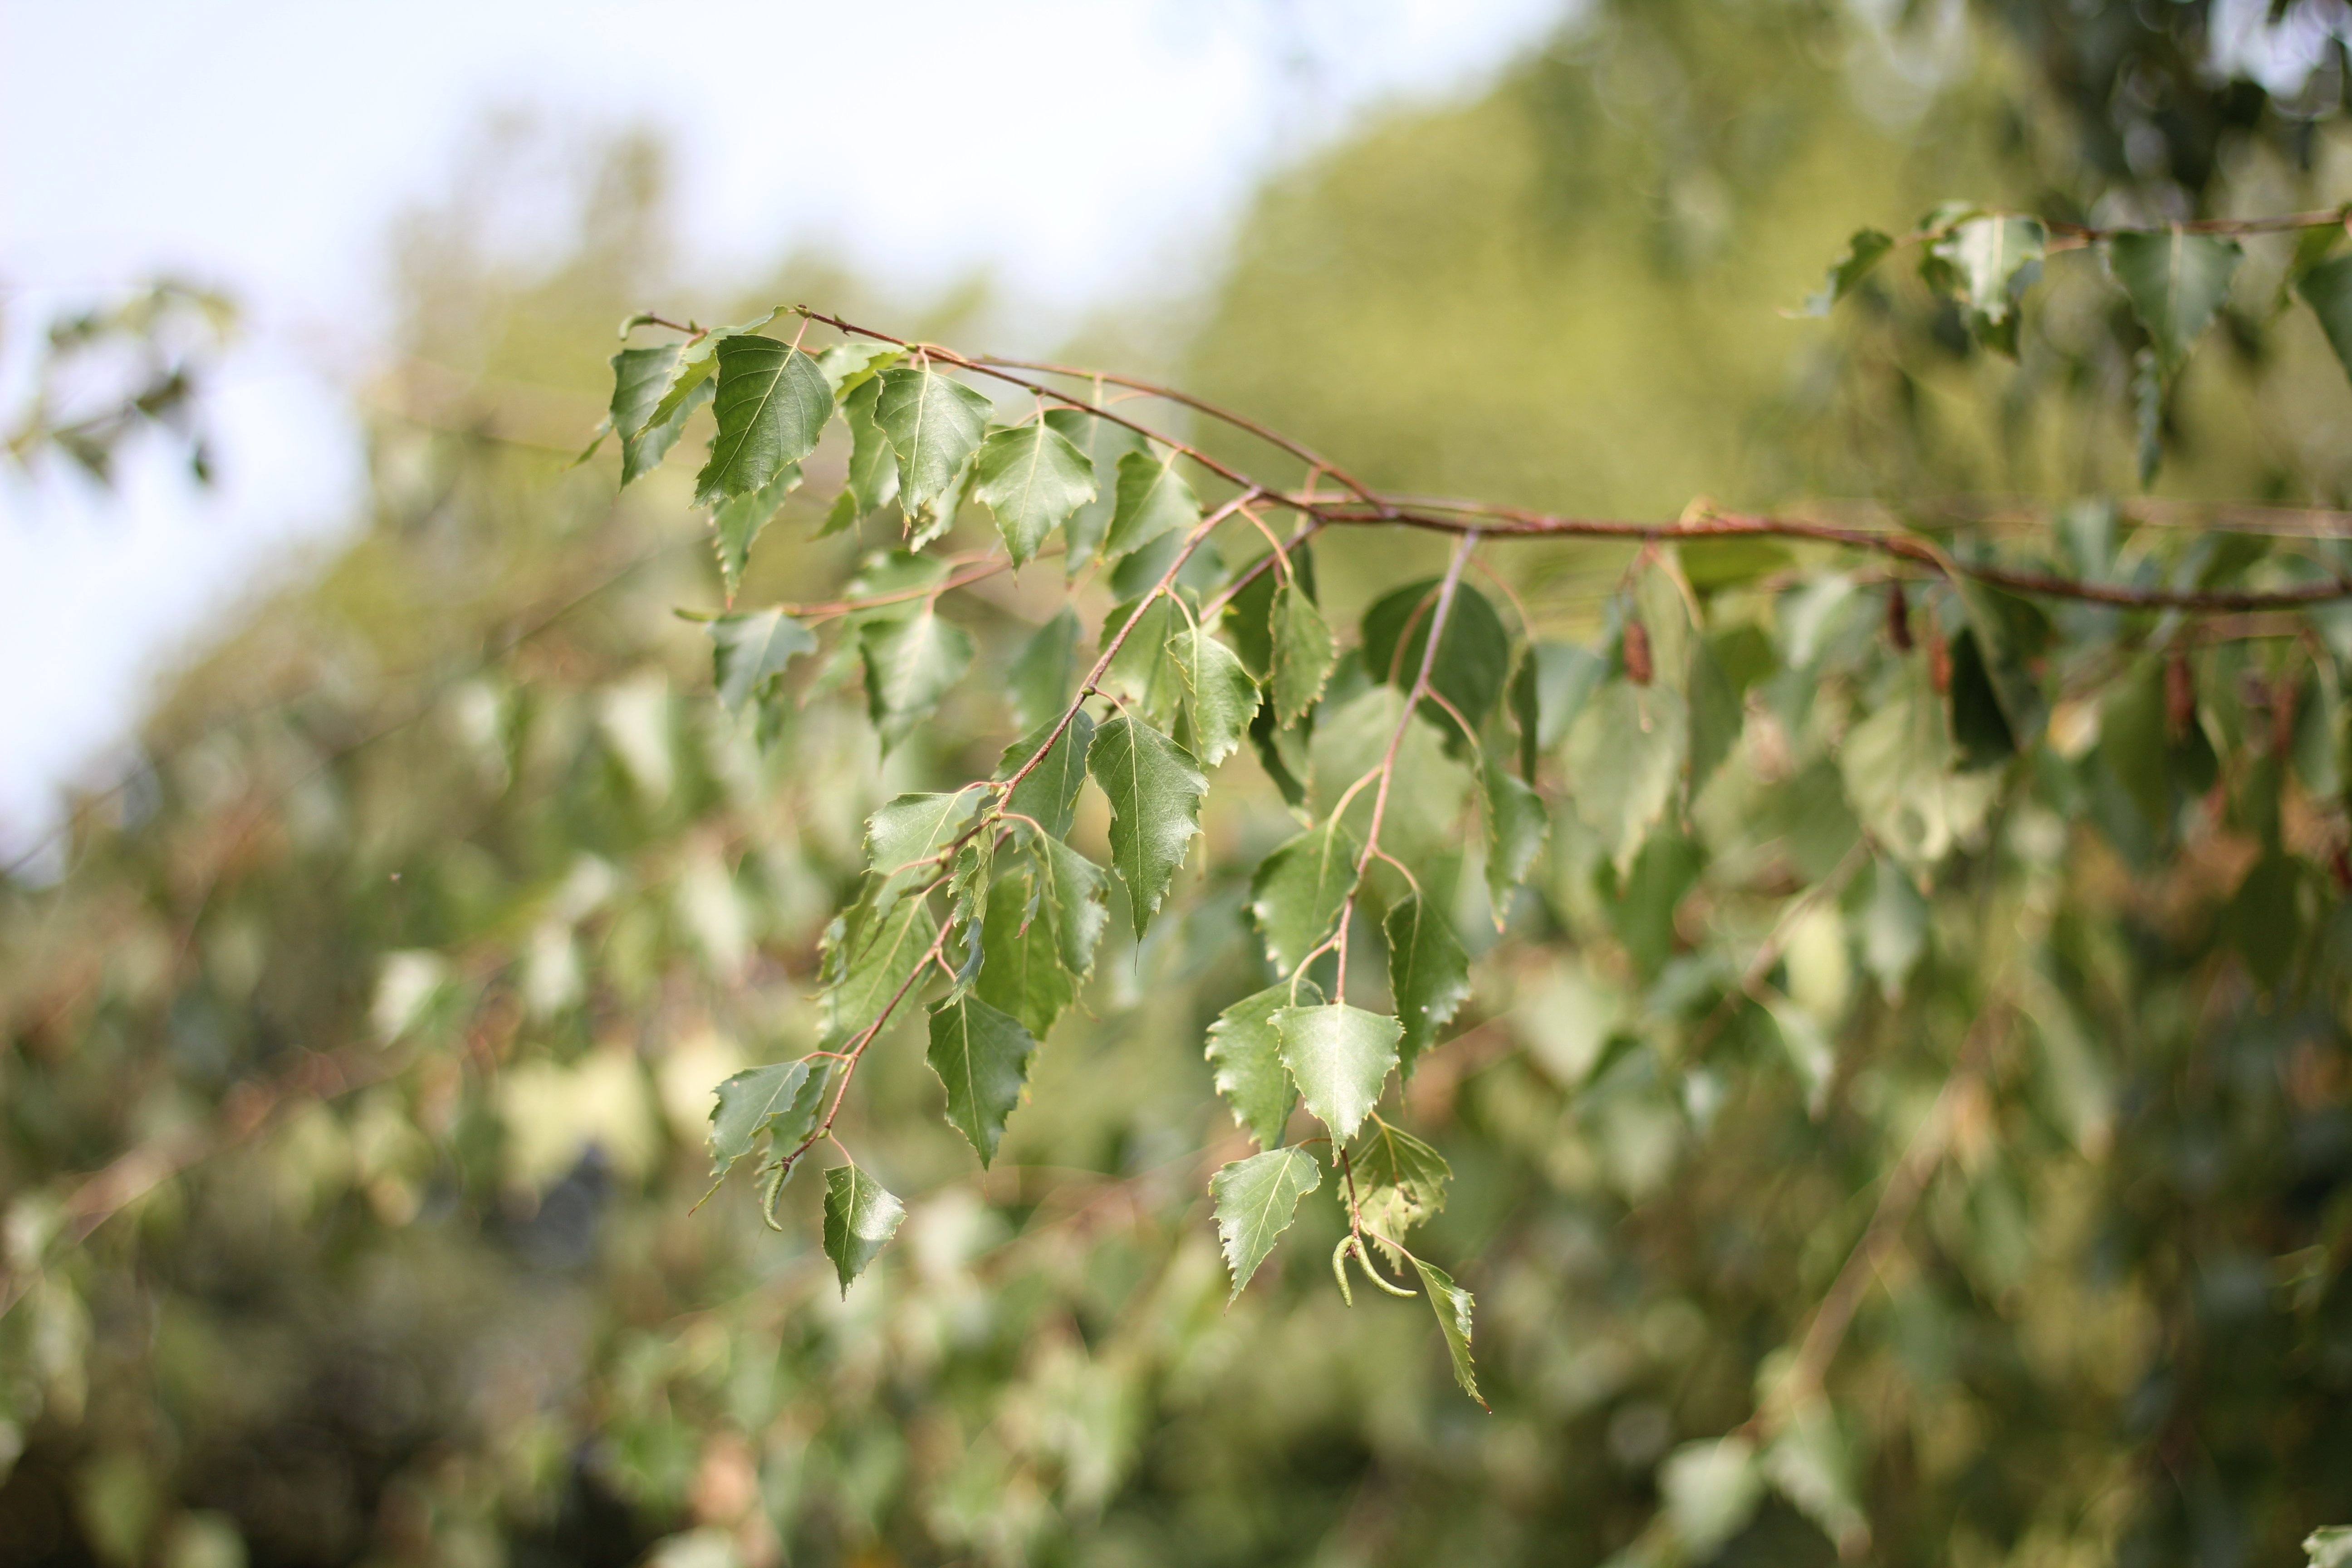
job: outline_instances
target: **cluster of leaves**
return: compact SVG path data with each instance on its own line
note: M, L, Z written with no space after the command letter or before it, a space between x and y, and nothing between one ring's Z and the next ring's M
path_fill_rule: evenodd
M234 330L237 311L223 295L171 284L158 284L111 306L68 314L48 322L27 399L10 417L5 447L11 460L28 466L47 451L59 453L100 484L110 483L123 443L141 431L161 428L184 448L190 471L200 484L212 481L210 445L200 421L201 387L220 348Z
M1958 311L1973 341L2014 361L2028 294L2048 257L2069 250L2096 250L2146 337L2135 357L2132 387L2141 484L2150 483L2162 461L2165 404L2195 347L2226 301L2246 255L2240 235L2286 230L2299 235L2269 312L2275 316L2297 298L2312 311L2340 363L2352 374L2352 257L2329 254L2352 223L2352 208L2280 220L2214 221L2158 228L2089 229L1955 202L1937 207L1900 241L1874 227L1857 230L1803 308L1805 315L1824 315L1858 287L1883 258L1904 244L1920 248L1919 276Z
M1300 824L1250 875L1248 905L1274 983L1225 1009L1207 1033L1217 1089L1261 1152L1224 1165L1209 1184L1236 1298L1323 1177L1309 1143L1327 1143L1348 1228L1331 1261L1344 1295L1350 1264L1388 1291L1376 1255L1417 1274L1472 1396L1471 1297L1401 1239L1445 1202L1446 1162L1375 1110L1470 999L1470 955L1457 930L1464 826L1475 813L1484 906L1502 931L1556 816L1539 787L1549 756L1636 963L1666 981L1677 913L1707 862L1685 828L1759 715L1800 736L1815 726L1813 669L1839 636L1879 644L1821 770L1883 865L1872 891L1872 967L1895 989L1917 956L1918 896L2023 780L2017 759L2046 754L2053 705L2097 719L2092 788L2138 859L2169 852L2181 810L2253 769L2247 823L2266 856L2240 889L2231 924L2264 985L2289 980L2306 957L2315 889L2344 875L2345 718L2333 658L2263 669L2229 643L2199 659L2225 691L2254 679L2274 721L2267 748L2241 717L2204 721L2180 608L2259 563L2284 605L2329 605L2347 574L2333 558L2206 548L2172 562L2144 549L2126 574L2112 508L2069 520L2067 571L2047 577L1904 542L1891 549L1935 574L1882 578L1883 617L1853 616L1856 574L1815 574L1775 605L1780 647L1746 614L1792 557L1766 540L1711 540L1706 522L1643 531L1599 648L1545 641L1464 579L1483 530L1578 532L1574 521L1491 521L1459 506L1449 571L1378 597L1344 657L1318 602L1309 535L1336 522L1433 521L1360 488L1333 503L1271 489L1120 414L960 355L864 331L818 350L760 335L782 310L613 359L625 483L665 455L697 399L712 401L715 432L697 484L729 590L837 410L852 437L845 482L821 531L845 531L896 503L901 546L873 557L838 604L717 613L709 620L719 697L781 731L792 660L821 651L816 619L839 620L885 753L928 719L972 664L975 643L938 608L948 590L1034 560L1058 530L1066 575L1099 570L1118 601L1088 668L1070 607L1040 625L1011 666L1019 739L990 778L891 801L866 822L865 879L825 936L818 1051L730 1079L714 1110L715 1178L753 1154L769 1213L799 1159L831 1133L852 1073L898 1006L928 996L929 1053L950 1122L989 1164L1044 1037L1088 975L1114 879L1140 942L1198 832L1208 774L1248 742ZM1962 302L1983 342L2014 351L2018 298L2049 244L2039 222L1951 206L1923 226L1927 279ZM2174 371L2229 282L2235 243L2175 232L2105 237L2114 268ZM853 1162L828 1173L824 1239L845 1290L896 1230L901 1202ZM1817 1100L1835 1059L1820 1022L1763 984L1780 952L1770 938L1738 981L1704 963L1678 984L1759 1000ZM972 574L923 554L969 496L992 513L1001 546ZM2058 597L2140 605L2168 617L2070 626L1995 583L2039 582ZM1108 870L1070 845L1087 778L1108 803ZM1864 230L1812 306L1826 310L1894 242ZM980 371L1030 390L1035 408L1012 424L956 372ZM2298 285L2328 321L2336 304L2323 246L2306 244ZM1205 544L1228 522L1270 547L1233 571ZM2290 773L2319 815L2291 836L2276 795ZM1383 953L1385 994L1349 978L1350 943ZM1288 1141L1300 1103L1321 1132ZM1194 479L1230 498L1204 507Z
M1120 601L1083 676L1076 615L1067 607L1039 627L1013 663L1014 711L1030 732L1006 750L995 775L951 791L899 795L867 820L863 888L825 935L819 1051L738 1075L719 1089L712 1142L718 1180L764 1141L757 1174L770 1212L800 1157L830 1133L851 1073L901 1003L930 990L929 1059L944 1088L947 1117L987 1166L1021 1098L1037 1045L1091 972L1115 876L1137 941L1144 939L1198 830L1208 773L1251 742L1305 825L1256 868L1250 905L1277 982L1222 1015L1206 1047L1221 1091L1262 1152L1221 1170L1212 1185L1236 1297L1319 1180L1312 1155L1285 1141L1293 1106L1303 1100L1343 1173L1350 1231L1339 1254L1381 1282L1365 1238L1421 1276L1469 1393L1471 1296L1401 1243L1409 1226L1443 1207L1447 1173L1443 1158L1372 1113L1391 1075L1406 1075L1467 996L1468 954L1394 843L1443 841L1452 812L1403 769L1471 763L1478 776L1491 895L1503 909L1545 842L1545 809L1486 735L1517 669L1522 746L1532 766L1537 668L1484 595L1460 580L1467 546L1444 581L1406 585L1374 605L1346 666L1316 598L1311 553L1276 539L1266 520L1281 500L1253 486L1210 511L1181 466L1184 449L1076 400L1012 424L991 424L992 405L925 351L866 340L810 353L757 333L772 317L617 355L610 426L624 441L624 483L665 456L698 398L713 403L715 435L697 484L730 590L837 408L853 437L845 488L827 513L828 533L896 502L904 546L873 559L837 609L864 671L869 717L886 752L926 721L973 661L974 641L937 609L950 570L923 554L968 493L993 514L1008 567L1030 563L1058 531L1066 574L1103 565ZM812 626L780 607L711 617L715 682L723 703L776 713L792 661L821 647ZM845 1289L894 1232L903 1205L867 1173L850 1163L829 1172L824 1239ZM1350 722L1325 721L1361 743L1374 718L1387 742L1318 814L1307 802L1318 715L1348 710ZM1345 986L1350 921L1364 893L1387 953L1390 1011L1349 1005ZM1226 581L1190 566L1226 520L1253 524L1273 548ZM1089 778L1109 805L1108 868L1068 843ZM1416 710L1444 741L1404 753ZM1373 887L1375 862L1402 881Z

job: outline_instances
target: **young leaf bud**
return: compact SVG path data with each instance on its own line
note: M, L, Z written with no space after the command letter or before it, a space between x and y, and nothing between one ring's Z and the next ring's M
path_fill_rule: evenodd
M1637 618L1628 620L1623 630L1622 649L1624 667L1629 677L1636 685L1646 686L1654 679L1654 670L1649 637L1644 624Z
M1886 607L1886 634L1891 644L1898 653L1908 654L1915 647L1903 584L1898 581L1889 583Z
M2176 647L2169 655L2165 668L2165 702L2168 739L2176 743L2184 739L2196 717L2196 692L2193 676L2184 652Z

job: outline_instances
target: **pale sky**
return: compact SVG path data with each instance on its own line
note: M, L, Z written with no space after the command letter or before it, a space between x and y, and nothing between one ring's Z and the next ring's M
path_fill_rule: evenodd
M253 593L327 547L353 513L360 459L321 343L362 359L383 311L383 239L398 210L431 197L487 110L519 108L581 127L635 121L665 132L677 153L681 239L706 276L751 269L795 245L818 244L900 285L940 281L980 265L1047 327L1121 295L1171 287L1171 265L1207 258L1261 175L1386 103L1471 94L1570 8L1559 0L873 0L855 5L749 0L415 0L394 9L273 1L0 0L0 277L10 321L166 271L226 287L247 303L255 326L217 395L220 488L201 496L157 461L107 497L64 475L36 485L0 468L0 856L26 845L51 818L61 781L106 777L157 673ZM5 410L11 348L0 342L0 410Z

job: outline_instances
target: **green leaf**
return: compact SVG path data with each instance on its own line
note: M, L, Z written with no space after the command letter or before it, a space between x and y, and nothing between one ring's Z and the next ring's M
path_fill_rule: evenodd
M1076 712L1034 769L1013 790L1004 808L1011 814L1034 819L1050 837L1066 837L1074 823L1076 799L1086 776L1086 760L1095 728L1092 718L1082 710ZM1055 721L1049 720L1002 753L997 776L1011 777L1045 746Z
M2314 1531L2302 1543L2308 1559L2308 1568L2352 1568L2352 1526L2330 1526Z
M1026 731L1050 722L1067 707L1076 673L1076 647L1081 628L1075 609L1066 603L1053 617L1042 624L1022 646L1007 672L1015 724Z
M972 388L927 365L898 366L882 372L874 418L897 454L899 505L910 520L937 507L949 494L964 466L982 440L991 410L989 400Z
M1674 546L1683 575L1697 596L1704 600L1725 590L1749 584L1758 579L1790 567L1795 560L1786 546L1770 538L1730 537L1685 539Z
M1097 494L1091 463L1067 438L1042 421L995 430L983 441L976 459L974 498L991 509L1015 567L1034 557L1050 532Z
M1622 678L1611 679L1585 707L1569 731L1565 758L1569 794L1583 821L1594 830L1603 849L1623 872L1629 866L1651 827L1662 817L1677 784L1687 745L1687 713L1681 696L1663 688L1640 689Z
M2305 680L2297 695L2288 755L2307 794L2315 799L2332 799L2345 793L2347 780L2342 746L2346 731L2343 704L2336 668L2329 660L2320 659L2313 677Z
M1457 583L1431 673L1431 687L1475 728L1482 725L1499 700L1509 671L1512 649L1510 637L1490 602L1468 584ZM1427 646L1429 626L1435 615L1440 582L1431 579L1399 589L1384 596L1366 613L1361 626L1366 669L1377 679L1385 679L1401 689L1411 689L1418 678ZM1449 751L1458 751L1469 743L1454 720L1433 704L1423 715L1442 728Z
M1251 674L1263 682L1270 679L1273 656L1271 614L1274 595L1284 575L1266 555L1251 563L1268 562L1265 570L1251 577L1228 597L1222 616L1223 626L1235 652ZM1304 551L1294 552L1294 561L1303 558Z
M1019 1020L962 991L931 1009L927 1059L946 1088L948 1121L967 1138L986 1169L997 1151L1007 1118L1020 1101L1037 1042Z
M1273 687L1276 711L1280 725L1288 726L1310 710L1321 698L1337 659L1336 642L1316 603L1296 584L1283 584L1276 593L1272 608Z
M843 418L852 436L852 449L847 465L845 489L823 530L825 534L841 531L897 498L898 482L895 453L873 416L882 389L878 380L869 379L857 386L843 403Z
M1291 839L1270 853L1257 868L1251 880L1251 913L1264 940L1268 960L1285 976L1295 971L1309 952L1330 934L1343 904L1356 884L1359 847L1336 817Z
M1844 254L1831 265L1821 290L1808 296L1801 308L1792 314L1812 317L1828 316L1834 305L1848 294L1895 244L1891 237L1874 229L1865 227L1853 232Z
M1643 979L1656 976L1675 948L1675 911L1706 868L1706 856L1702 847L1678 831L1669 831L1654 835L1645 841L1628 870L1618 875L1619 885L1606 900L1611 922Z
M1492 912L1498 929L1507 921L1512 891L1526 879L1549 833L1549 816L1540 796L1528 784L1491 761L1481 769L1482 809L1486 836L1486 873Z
M1209 1182L1217 1226L1234 1285L1228 1303L1239 1296L1283 1232L1293 1223L1299 1200L1320 1186L1320 1173L1313 1157L1298 1148L1274 1148L1221 1168Z
M815 449L820 434L835 410L832 392L813 357L775 340L754 335L725 338L716 344L717 390L712 405L718 426L707 462L698 477L695 504L703 507L761 489Z
M2235 239L2190 234L2177 226L2165 231L2120 233L2106 241L2106 261L2155 346L2167 376L2175 374L2226 297L2244 251Z
M903 1204L858 1166L842 1164L826 1173L827 1192L824 1205L823 1244L826 1257L834 1262L845 1300L847 1289L897 1232L906 1215Z
M1063 966L1077 981L1083 981L1091 969L1097 947L1108 921L1108 874L1057 837L1048 838L1037 852L1042 876L1037 919L1048 926Z
M974 989L982 1001L1018 1020L1031 1034L1042 1039L1076 994L1076 980L1063 965L1051 922L1043 918L1036 888L1029 875L1009 875L998 879L989 892L981 941L985 956Z
M1916 658L1906 661L1903 678L1872 711L1848 729L1838 757L1849 800L1877 842L1898 858L1915 866L1932 865L1983 820L2000 789L1999 773L1958 773L1960 757L1948 732L1942 709Z
M1516 679L1513 703L1521 733L1522 770L1532 783L1535 756L1558 745L1591 695L1609 673L1608 662L1587 647L1541 641L1530 645Z
M879 881L869 881L866 893L829 928L820 978L826 985L821 1002L820 1049L834 1050L863 1034L908 985L939 933L923 899L902 898L882 906Z
M1397 1066L1402 1026L1396 1018L1333 1002L1325 1005L1286 1007L1276 1012L1274 1022L1282 1043L1282 1057L1309 1110L1339 1139L1352 1138L1381 1092L1388 1073Z
M1929 926L1929 907L1911 879L1891 858L1876 858L1866 903L1858 910L1856 921L1864 963L1890 1003L1900 1002L1907 979L1926 948Z
M1105 647L1133 622L1101 679L1102 687L1116 693L1150 722L1166 725L1172 721L1183 692L1182 677L1171 655L1171 642L1182 625L1182 616L1169 595L1160 595L1146 600L1121 604L1104 620L1102 632Z
M753 320L733 326L714 328L680 345L669 382L640 427L646 429L678 419L709 397L712 388L711 378L718 365L717 348L724 341L759 331L783 311L780 306ZM636 433L622 426L624 436Z
M2301 943L2303 922L2298 898L2302 876L2296 859L2273 848L2248 871L2220 917L2221 931L2243 959L2259 985L2265 991L2276 990L2294 970Z
M1299 999L1319 1005L1323 994L1311 981L1300 979L1295 997L1287 981L1245 997L1224 1009L1208 1029L1205 1052L1218 1093L1224 1099L1238 1125L1249 1132L1264 1150L1278 1147L1297 1091L1282 1062L1280 1037L1273 1023L1275 1013Z
M837 400L845 400L874 382L880 371L901 359L908 351L900 345L871 341L849 341L831 345L817 355L817 363Z
M800 1143L814 1131L829 1079L829 1063L803 1059L748 1068L730 1077L716 1087L709 1143L713 1157L712 1178L723 1181L736 1163L749 1154L753 1142L762 1132L771 1132L780 1151Z
M1477 1387L1471 1349L1475 1300L1470 1292L1457 1286L1444 1271L1416 1257L1412 1259L1435 1314L1449 1353L1455 1380L1465 1392L1483 1407L1488 1407Z
M1419 866L1459 850L1463 837L1462 814L1477 784L1474 769L1445 754L1444 733L1425 722L1399 723L1407 717L1405 694L1386 684L1363 689L1339 704L1326 698L1310 744L1313 797L1322 814L1329 815L1349 789L1384 763L1392 739L1396 742L1381 829L1381 849L1408 865ZM1380 791L1374 784L1356 793L1347 813L1355 832L1366 832Z
M2046 235L2038 219L1987 215L1960 220L1934 243L1922 260L1922 275L1932 287L1952 298L1965 309L1972 332L1988 347L2015 358L2017 302L2024 289L2038 277L2046 245Z
M1759 1467L1769 1482L1838 1545L1842 1560L1858 1560L1867 1549L1871 1535L1866 1518L1859 1505L1852 1476L1852 1457L1826 1401L1815 1397L1801 1405L1764 1451Z
M2337 359L2348 375L2352 375L2352 254L2310 266L2294 286L2295 291L2315 312Z
M1307 740L1297 728L1283 729L1277 722L1275 708L1270 703L1262 707L1251 724L1250 738L1263 769L1294 813L1304 813L1307 794L1307 777L1311 768L1307 752Z
M1174 632L1168 649L1186 689L1200 761L1208 766L1215 766L1241 745L1262 701L1258 685L1233 650L1202 629L1187 625Z
M905 620L872 623L860 629L860 647L866 668L869 714L887 753L931 714L943 696L960 680L974 658L975 646L968 633L927 609Z
M682 345L670 343L650 348L623 350L609 360L614 374L614 386L610 404L610 427L621 437L623 464L621 483L625 487L658 466L675 444L691 413L711 395L709 382L699 378L661 423L650 423L677 370Z
M1389 981L1402 1029L1398 1045L1400 1075L1409 1078L1420 1054L1434 1044L1439 1028L1452 1020L1471 993L1468 956L1444 911L1415 892L1390 910L1383 927L1389 952Z
M1350 1152L1350 1173L1363 1225L1392 1242L1402 1243L1410 1229L1443 1211L1452 1172L1446 1161L1432 1146L1375 1117L1361 1143ZM1401 1267L1403 1258L1391 1251L1391 1256Z
M1209 785L1188 754L1162 733L1122 713L1098 727L1087 753L1087 768L1107 795L1113 813L1108 834L1114 868L1128 890L1135 935L1142 937L1198 827L1199 805Z
M730 603L740 583L751 544L780 508L787 496L803 483L802 468L796 463L789 465L760 489L720 503L712 513L714 545L727 597Z
M1201 508L1193 489L1175 468L1177 458L1172 450L1163 461L1141 450L1124 453L1118 460L1114 511L1103 549L1107 557L1117 559L1172 531L1190 531L1202 519Z
M1665 1511L1691 1560L1707 1562L1749 1522L1760 1500L1764 1485L1752 1442L1743 1436L1686 1443L1674 1451L1659 1468L1658 1483Z
M886 907L899 889L929 880L940 868L935 858L961 833L985 797L985 791L977 784L951 794L903 794L879 808L867 819L863 846L869 870L884 882L876 902Z
M2167 386L2158 361L2154 350L2143 349L2135 355L2130 386L2135 416L2137 478L2143 489L2153 483L2162 460L2162 434Z
M2040 683L2028 666L2048 637L2051 626L2039 608L2026 601L1962 576L1954 584L1967 614L1990 688L2008 727L2013 749L2021 749L2037 740L2047 723L2048 706Z
M923 613L932 599L921 591L939 587L950 575L950 565L937 558L901 549L871 552L862 561L856 574L845 585L844 597L854 600L889 596L888 602L873 604L849 611L844 620L846 626L861 628L876 623L903 621Z
M1082 409L1048 409L1044 419L1090 459L1097 490L1095 499L1078 508L1063 524L1066 545L1066 572L1073 577L1097 558L1114 510L1118 461L1128 453L1146 450L1141 434Z
M1690 712L1689 767L1691 794L1695 799L1738 743L1744 727L1745 717L1740 694L1708 640L1701 637L1696 644L1691 660L1688 690Z
M944 535L954 524L968 496L973 479L973 467L970 461L953 474L942 493L910 510L905 510L903 490L901 495L902 522L906 549L919 551L931 542Z
M793 658L815 651L818 645L814 632L780 610L770 610L718 616L705 626L713 643L714 681L720 702L736 712L776 685Z

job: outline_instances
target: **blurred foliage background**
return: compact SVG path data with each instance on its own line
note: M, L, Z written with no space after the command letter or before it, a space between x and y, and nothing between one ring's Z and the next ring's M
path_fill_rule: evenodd
M975 1176L906 1037L877 1053L851 1110L860 1154L916 1201L900 1245L843 1300L815 1245L813 1184L788 1192L782 1236L733 1191L698 1211L710 1086L739 1067L807 1048L814 944L860 867L861 819L890 793L985 772L1008 730L1001 692L976 679L886 766L864 726L815 700L766 752L709 700L708 644L671 609L716 602L717 573L676 472L614 496L609 468L565 467L605 402L610 323L639 307L732 321L781 298L972 349L987 293L894 300L812 258L723 297L695 297L666 247L662 151L625 135L578 153L568 254L522 268L483 237L544 156L494 146L400 247L401 353L369 384L373 512L355 543L187 670L148 722L134 774L76 808L62 871L0 888L0 1190L6 1201L0 1365L0 1560L12 1564L663 1564L1599 1563L1637 1538L1662 1502L1661 1461L1738 1426L1870 1215L1872 1186L1976 1020L2017 1015L1835 1368L1821 1481L1780 1487L1708 1546L1720 1563L2164 1563L2285 1562L2311 1527L2352 1515L2352 1121L2341 889L2313 881L2294 930L2233 932L2231 844L2131 839L2093 797L2002 837L1920 914L1906 960L1872 946L1859 894L1790 956L1840 1043L1823 1103L1790 1073L1681 1073L1613 1047L1628 938L1565 847L1540 887L1549 940L1496 950L1470 1028L1415 1078L1409 1106L1459 1178L1433 1244L1478 1293L1486 1415L1458 1396L1419 1306L1335 1302L1322 1267L1339 1222L1318 1210L1230 1312L1202 1184L1234 1137L1199 1052L1205 1022L1264 982L1242 915L1246 860L1288 830L1268 787L1213 813L1209 868L1139 950L1109 938L1082 1016L1056 1029L996 1169ZM1836 496L1938 521L1945 499L2088 498L2133 489L2132 326L2088 266L2053 269L2019 364L1989 358L1916 282L1889 269L1829 323L1783 320L1854 226L1895 228L1952 195L2101 223L2294 211L2352 199L2341 5L2292 5L2263 86L2221 44L2268 17L2211 0L1624 0L1585 6L1479 102L1385 118L1274 180L1176 331L1100 321L1066 355L1170 378L1311 442L1381 486L1628 517ZM2310 326L2266 309L2293 241L2264 247L2168 406L2163 495L2347 505L2352 393ZM1799 774L1698 826L1825 874L1860 832ZM1562 637L1596 637L1622 548L1507 546L1530 621ZM754 556L747 600L823 598L856 569L856 540L809 541L831 489L812 481ZM1319 558L1336 626L1435 546L1360 534ZM1059 600L1055 573L1032 571L983 608L983 670ZM1736 1028L1731 1059L1779 1050Z

